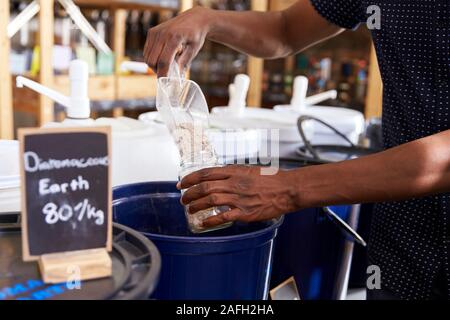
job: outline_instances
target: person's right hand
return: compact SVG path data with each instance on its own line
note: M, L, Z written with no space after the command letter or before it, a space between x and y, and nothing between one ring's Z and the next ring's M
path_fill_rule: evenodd
M196 7L183 13L176 17L148 30L144 52L144 57L146 62L158 75L158 77L167 76L171 62L176 59L182 71L186 69L200 50L204 43L209 30L209 22L211 18L212 10L201 7Z

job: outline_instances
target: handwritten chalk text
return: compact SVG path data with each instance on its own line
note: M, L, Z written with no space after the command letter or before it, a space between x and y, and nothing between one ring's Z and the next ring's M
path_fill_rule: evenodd
M79 176L75 179L72 179L70 183L66 182L62 183L51 183L51 180L47 178L39 179L39 195L44 196L50 194L56 194L60 193L65 194L70 191L74 191L89 190L90 186L89 182L82 177L83 176Z
M109 160L108 156L102 157L95 157L76 159L64 159L60 160L56 159L50 159L44 160L39 157L37 153L30 151L24 153L24 165L25 171L33 173L39 171L45 171L58 169L73 168L85 168L97 166L103 166L107 167L109 164Z

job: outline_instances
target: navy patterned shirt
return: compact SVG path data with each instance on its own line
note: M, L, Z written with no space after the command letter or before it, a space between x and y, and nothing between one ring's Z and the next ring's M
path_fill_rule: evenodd
M376 5L380 8L381 18L381 29L371 31L378 58L384 86L383 107L383 135L386 149L450 129L450 96L449 91L450 69L450 0L310 0L319 13L329 21L343 28L354 29L367 22L373 11L367 12L369 6ZM384 203L376 205L369 244L369 259L371 263L379 266L381 271L381 285L403 299L429 299L432 295L432 286L440 273L447 281L448 296L450 297L450 273L449 269L450 223L450 194L444 194L408 201ZM421 154L417 155L409 161L421 161Z

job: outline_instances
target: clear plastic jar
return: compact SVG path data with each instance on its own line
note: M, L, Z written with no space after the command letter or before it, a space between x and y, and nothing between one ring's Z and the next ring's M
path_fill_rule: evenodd
M229 227L233 224L232 222L224 224L210 228L203 227L203 221L211 217L216 216L229 210L229 207L215 207L200 211L194 214L189 214L189 204L185 208L185 213L189 228L191 232L196 234L201 233L214 231L222 229ZM215 167L220 166L214 162L213 163L203 162L198 163L182 163L180 173L180 181L186 176L196 171L207 168ZM181 190L183 195L185 190Z

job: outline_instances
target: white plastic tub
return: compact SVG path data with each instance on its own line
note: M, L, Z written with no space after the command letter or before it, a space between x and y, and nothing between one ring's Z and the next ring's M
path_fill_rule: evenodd
M4 140L0 140L0 213L20 211L20 186L19 163L19 145L18 141Z
M179 155L175 145L172 140L169 132L165 127L158 125L149 125L133 119L127 118L120 118L116 119L106 118L101 118L95 121L97 125L112 125L112 150L113 186L143 182L162 181L178 181Z
M168 131L165 127L156 125L149 125L137 120L124 117L118 118L101 118L88 123L87 126L110 126L112 129L112 185L116 186L144 182L169 181L175 181L178 179L179 157L175 144L174 144ZM76 124L52 123L45 126L48 127L77 126Z
M302 139L298 131L297 122L298 116L294 115L287 116L273 110L269 109L247 107L243 109L238 113L234 112L230 107L216 107L212 109L212 113L210 119L212 126L220 128L228 128L262 130L266 134L262 134L263 141L266 136L270 141L270 131L278 131L278 136L273 137L282 143L293 142L298 142ZM312 139L314 135L314 123L307 121L304 126L305 133L308 139Z
M308 115L319 119L329 124L341 132L351 141L355 144L358 144L360 135L364 133L365 127L365 120L362 113L352 109L336 107L322 106L307 106L300 111L290 108L286 105L274 106L274 110L281 115L287 118L298 118L303 115ZM314 124L314 137L310 140L314 144L348 145L348 143L327 127L319 124Z

